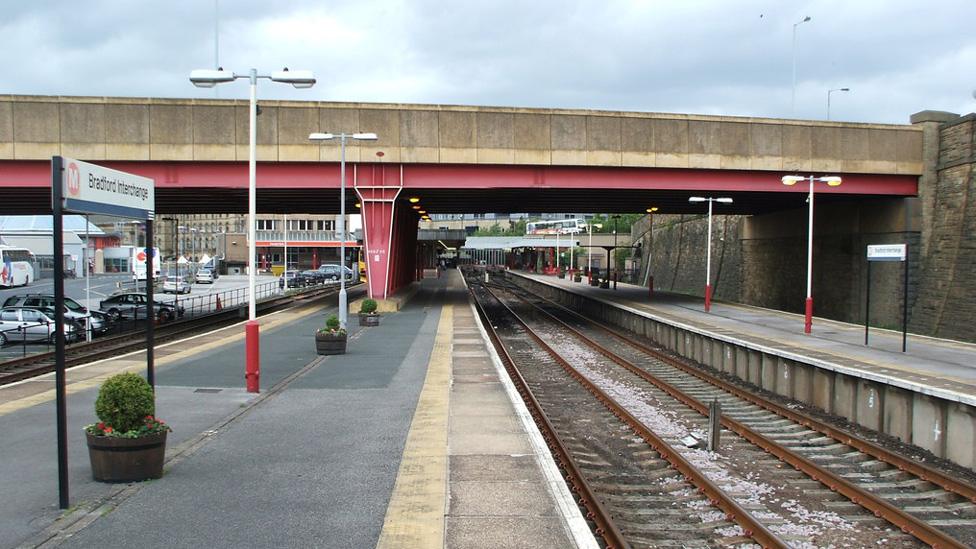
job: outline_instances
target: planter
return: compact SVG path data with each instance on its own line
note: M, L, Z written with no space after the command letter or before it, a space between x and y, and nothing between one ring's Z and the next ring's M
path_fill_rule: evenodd
M139 438L119 438L86 434L92 472L94 480L104 482L131 482L162 478L167 431Z
M565 271L561 271L563 270L559 271L558 276L559 279L565 279Z
M600 283L599 278L595 277L590 280L590 285L594 287L600 286L599 285Z
M380 315L375 313L369 314L359 313L359 325L361 326L374 327L379 325L380 321Z
M576 283L580 283L582 279L582 277L579 273L575 273L573 277L573 281Z
M315 333L316 350L318 355L332 355L345 354L346 349L347 335L345 334L340 335L327 333Z

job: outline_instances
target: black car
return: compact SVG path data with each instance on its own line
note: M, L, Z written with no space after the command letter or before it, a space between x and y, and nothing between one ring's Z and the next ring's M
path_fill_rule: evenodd
M279 287L283 287L294 288L303 287L309 284L310 282L306 276L302 273L297 271L287 271L287 277L283 274L279 279Z
M100 302L100 308L115 319L130 318L146 318L147 304L147 299L145 294L133 292L127 292L114 295ZM172 304L155 301L153 305L154 315L160 322L167 322L183 316L185 310L182 306L178 308Z
M324 283L327 278L326 274L318 270L305 270L300 273L305 279L307 285Z

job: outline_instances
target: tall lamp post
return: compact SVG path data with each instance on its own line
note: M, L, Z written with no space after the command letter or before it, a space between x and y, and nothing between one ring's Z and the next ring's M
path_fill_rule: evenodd
M807 278L805 308L805 318L804 333L811 334L812 324L813 300L812 295L812 266L814 203L814 182L823 182L832 187L839 186L842 182L842 178L838 176L826 176L820 177L808 176L788 175L782 177L783 185L792 186L801 181L809 180L808 211L808 239L807 262Z
M613 268L613 287L615 291L617 288L617 267L616 258L617 236L617 220L621 217L619 214L611 215L613 222L614 246L612 252L612 256L613 260L612 264ZM610 254L608 254L608 277L610 270Z
M826 120L830 121L831 94L834 92L849 92L851 88L844 88L828 89L827 93L826 116Z
M602 229L602 224L596 223L588 223L588 229L589 237L587 255L587 271L590 283L592 280L592 271L593 267L592 260L592 231L594 226L599 229Z
M355 133L351 134L341 133L336 134L330 133L311 133L308 138L313 141L324 141L338 138L340 143L340 217L338 223L338 231L340 239L340 266L339 319L341 328L345 329L347 325L347 296L345 286L346 271L345 245L346 239L345 226L345 148L347 139L363 141L376 141L378 136L374 133Z
M647 208L646 212L648 215L648 243L649 245L645 254L646 269L645 274L644 285L653 290L653 278L650 273L651 271L651 255L653 248L653 214L659 210L657 206Z
M710 308L712 293L712 288L710 281L711 242L713 202L717 202L726 204L734 202L732 198L726 197L715 198L711 197L702 197L694 196L689 198L689 202L693 203L708 202L708 216L706 264L705 304L704 308L706 312L710 312Z
M796 81L796 35L797 27L803 23L811 21L811 16L806 16L800 21L793 24L792 39L792 84L791 107L791 115L795 114L795 103Z
M196 87L211 88L218 84L232 82L238 79L248 78L250 85L249 122L249 176L248 195L249 199L248 222L248 261L249 319L246 325L246 382L248 392L259 392L259 329L256 319L256 249L255 245L256 209L256 124L257 108L256 89L258 79L268 79L274 82L290 84L296 88L310 88L315 84L316 80L312 72L305 70L290 71L286 68L280 71L274 71L269 75L259 75L256 69L251 68L247 74L239 74L219 68L215 70L205 69L192 70L189 79Z

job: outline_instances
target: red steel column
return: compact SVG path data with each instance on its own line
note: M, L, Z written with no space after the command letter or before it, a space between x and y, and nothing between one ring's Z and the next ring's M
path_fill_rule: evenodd
M246 371L245 375L247 392L252 393L259 393L260 377L259 366L260 357L259 348L259 323L256 321L248 321L246 324Z

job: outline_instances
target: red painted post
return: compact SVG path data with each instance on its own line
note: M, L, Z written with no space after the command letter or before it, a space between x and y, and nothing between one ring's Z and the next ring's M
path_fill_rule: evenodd
M813 300L812 296L811 296L806 299L805 306L805 325L804 332L810 335L812 327Z
M710 284L705 286L705 311L708 312L710 311L711 298L712 292L712 288Z
M247 392L252 393L259 393L259 380L260 376L259 365L260 360L259 351L259 326L258 322L253 320L246 323L246 371L245 375Z

